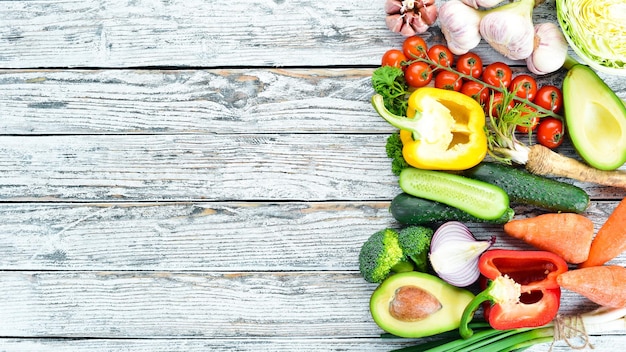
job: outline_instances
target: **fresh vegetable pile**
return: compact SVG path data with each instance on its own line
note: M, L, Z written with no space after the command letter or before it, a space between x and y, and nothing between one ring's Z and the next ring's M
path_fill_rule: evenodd
M586 213L590 203L589 195L580 187L552 176L626 189L626 173L619 169L626 161L626 107L593 70L567 56L567 44L557 25L531 23L535 0L520 0L500 5L501 0L450 0L437 7L434 2L386 1L387 26L405 36L402 47L388 49L372 76L372 106L384 120L399 130L387 138L386 151L402 192L393 199L388 210L400 229L386 228L374 233L362 246L359 255L360 271L366 281L379 284L371 296L370 309L374 322L393 337L430 338L402 351L515 351L540 343L564 340L573 347L590 347L589 334L626 329L626 268L608 263L626 251L626 196L597 231ZM466 223L482 223L501 228L501 235L524 242L533 249L517 250L492 248L498 237L477 241ZM574 292L599 305L597 310L573 317L561 317L559 313L562 289ZM502 61L484 65L481 57L471 51L482 39L508 58L525 61L530 72L518 73ZM562 90L555 85L538 85L536 76L561 69L567 70ZM419 34L428 30L436 16L447 43L428 44ZM582 161L556 152L567 134ZM535 207L541 214L515 217L517 205ZM421 13L429 14L420 23L414 19ZM523 44L529 35L534 44ZM482 319L473 321L479 311Z

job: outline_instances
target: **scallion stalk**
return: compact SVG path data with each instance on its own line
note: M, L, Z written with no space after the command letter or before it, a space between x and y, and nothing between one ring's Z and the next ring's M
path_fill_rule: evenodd
M479 350L483 352L501 352L522 351L537 344L548 343L564 340L571 344L572 339L580 337L587 346L589 334L599 334L607 332L626 332L626 308L617 309L602 307L593 311L575 316L559 317L545 326L534 328L524 328L508 330L498 330L491 328L478 328L472 336L466 339L460 338L453 340L444 340L438 345L433 347L433 343L422 344L403 348L394 352L467 352Z

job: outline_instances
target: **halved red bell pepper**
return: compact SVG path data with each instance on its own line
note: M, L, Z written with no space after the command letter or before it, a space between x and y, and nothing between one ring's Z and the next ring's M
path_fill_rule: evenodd
M484 305L484 312L485 318L494 329L502 330L542 326L550 322L556 317L560 304L561 289L556 280L558 275L568 270L568 265L561 257L553 253L545 251L531 251L495 249L486 252L479 258L479 269L483 277L486 288L469 303L465 310L461 321L460 330L461 337L469 338L473 333L468 324L475 312L482 303L489 303Z

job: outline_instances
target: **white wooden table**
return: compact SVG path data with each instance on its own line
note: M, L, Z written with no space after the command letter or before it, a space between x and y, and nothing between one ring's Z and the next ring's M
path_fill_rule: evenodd
M386 351L408 345L403 339L381 340L367 308L374 285L366 283L358 273L358 250L367 237L383 227L397 226L388 211L389 201L400 191L384 151L385 138L394 130L370 108L370 76L384 51L401 45L403 38L386 29L381 0L344 1L110 0L0 0L0 351ZM598 228L626 191L576 182L594 198L588 213ZM471 226L478 238L499 235L497 247L525 247L504 237L499 226ZM596 351L616 351L626 343L624 334L592 337ZM573 293L564 291L562 312L579 312L595 307ZM626 98L624 78L601 75L620 97ZM536 11L536 19L556 21L553 0ZM488 63L503 60L483 42L475 51ZM425 35L430 45L444 40L436 26ZM560 85L563 71L540 78L540 82ZM574 155L568 141L559 151ZM625 266L626 254L612 261ZM567 351L565 344L555 344L554 351ZM520 215L535 210L517 206ZM547 351L549 345L540 345L531 351Z

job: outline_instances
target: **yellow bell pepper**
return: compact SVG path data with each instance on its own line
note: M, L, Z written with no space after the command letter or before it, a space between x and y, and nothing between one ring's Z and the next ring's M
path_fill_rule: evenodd
M408 117L398 116L388 111L384 106L383 97L377 94L372 97L372 103L377 112L392 125L400 129L400 135L403 145L403 156L407 163L415 168L434 170L463 170L468 169L476 165L485 158L487 151L487 138L484 130L485 122L485 114L480 104L470 97L456 91L427 87L416 89L409 97L407 112Z

